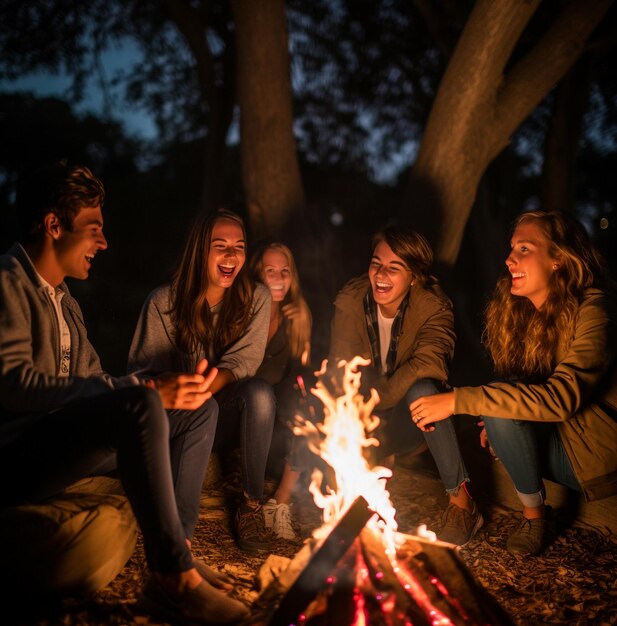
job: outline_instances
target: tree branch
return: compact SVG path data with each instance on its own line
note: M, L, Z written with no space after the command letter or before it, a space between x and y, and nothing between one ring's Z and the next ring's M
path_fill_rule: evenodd
M216 85L214 77L212 56L204 35L203 26L203 9L194 8L182 0L166 0L171 18L186 40L188 45L192 52L196 62L199 84L203 99L211 107L216 106Z
M496 105L496 118L501 129L500 136L508 138L549 91L566 73L584 51L586 41L611 6L614 0L595 0L591 2L584 0L573 0L561 14L535 47L509 72L499 92ZM502 144L495 148L500 151Z

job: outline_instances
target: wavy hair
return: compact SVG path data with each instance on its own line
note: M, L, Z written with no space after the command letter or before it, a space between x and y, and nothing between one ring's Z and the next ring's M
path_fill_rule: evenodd
M105 192L102 182L85 166L69 164L66 160L61 160L37 171L27 172L19 178L17 192L17 204L20 233L21 238L25 241L33 241L42 233L45 216L50 212L55 214L63 227L70 231L73 226L73 220L82 208L103 207Z
M513 224L512 233L520 224L534 222L541 230L549 243L548 252L550 257L559 263L559 268L553 272L549 280L547 299L538 310L528 298L511 295L511 277L509 273L500 278L485 311L485 322L483 341L491 356L497 375L501 377L517 378L549 375L554 368L560 346L566 349L572 339L575 320L585 290L589 287L602 284L607 275L604 261L579 222L562 212L533 211L521 214Z
M254 284L244 264L232 284L225 292L217 323L215 327L206 294L208 283L208 260L213 228L220 221L225 220L237 223L241 228L246 242L246 231L243 221L236 213L222 209L212 213L201 212L196 217L190 229L179 261L171 281L171 313L176 331L176 342L178 349L187 354L196 355L202 346L207 354L211 345L217 357L221 356L229 346L245 332L250 320L254 290Z
M312 319L310 310L302 294L297 267L291 250L285 245L276 241L263 246L251 257L250 268L252 278L263 282L263 258L267 251L272 250L278 251L285 256L290 270L291 285L281 305L293 304L306 313L299 319L288 320L286 326L292 357L301 360L310 360L310 346Z

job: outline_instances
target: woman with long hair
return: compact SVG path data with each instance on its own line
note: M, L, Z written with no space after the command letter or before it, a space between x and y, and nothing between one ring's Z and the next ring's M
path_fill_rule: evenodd
M511 477L523 507L523 518L507 543L508 551L520 554L537 554L547 546L554 534L554 524L545 501L544 476L584 494L588 501L617 493L617 409L616 327L615 295L602 259L578 221L560 212L533 211L520 215L514 223L510 253L506 260L507 272L499 281L487 308L484 338L499 380L484 386L455 388L453 392L418 399L411 404L413 420L422 430L431 430L433 424L455 413L482 416L485 427L482 438L483 446L489 441Z
M277 403L277 414L270 455L270 465L277 465L277 460L283 459L280 481L274 494L263 506L266 524L277 537L290 540L297 538L290 510L292 492L299 478L303 463L299 446L291 431L294 416L300 409L301 396L296 383L296 377L310 361L310 345L312 320L310 311L301 291L299 275L291 250L282 243L273 242L262 246L251 259L250 266L252 277L268 286L272 299L268 339L264 359L256 374L274 386Z
M220 210L213 214L199 214L190 230L180 259L170 284L155 289L146 300L135 331L129 355L129 371L150 374L178 371L178 366L192 368L204 357L219 370L210 388L219 406L219 416L214 445L216 449L239 441L244 497L237 510L234 520L237 539L241 548L253 552L268 549L271 533L265 526L260 501L263 496L265 470L275 417L275 400L271 385L253 376L263 359L270 317L270 292L264 285L255 285L246 268L246 232L241 217L229 211Z

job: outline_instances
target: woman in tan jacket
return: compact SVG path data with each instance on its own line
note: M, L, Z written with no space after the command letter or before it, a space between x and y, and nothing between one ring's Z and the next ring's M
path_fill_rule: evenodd
M545 548L554 533L554 526L544 502L545 491L542 478L546 477L583 493L588 501L617 493L617 449L616 304L603 261L579 223L562 213L535 211L523 214L515 221L510 253L506 261L508 273L500 279L486 312L485 343L491 355L499 381L484 386L455 388L452 392L418 399L410 404L413 420L421 430L432 430L431 425L456 413L483 417L483 446L489 441L511 477L523 506L523 519L507 542L508 551L521 554L537 554Z

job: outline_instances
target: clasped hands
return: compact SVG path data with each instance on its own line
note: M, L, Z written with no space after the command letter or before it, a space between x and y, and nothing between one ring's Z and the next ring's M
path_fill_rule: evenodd
M164 373L152 379L145 384L150 387L156 389L160 395L164 408L169 409L196 410L212 397L212 392L209 390L218 373L218 369L214 367L208 371L208 361L203 359L197 364L195 372L191 374L187 373L180 374L176 373Z

